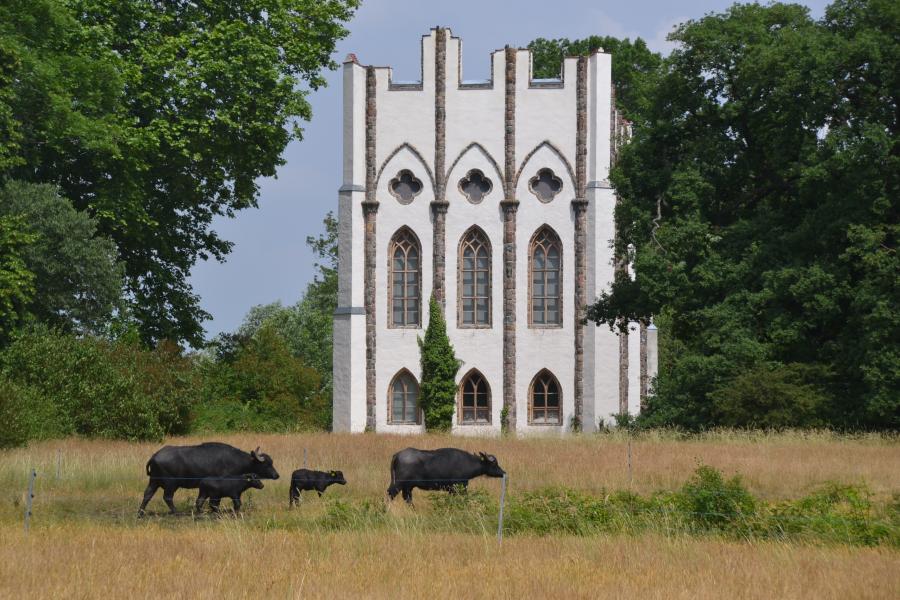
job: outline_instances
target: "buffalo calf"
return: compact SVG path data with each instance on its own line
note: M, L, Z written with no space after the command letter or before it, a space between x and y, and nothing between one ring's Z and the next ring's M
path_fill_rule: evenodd
M320 497L327 487L333 484L345 485L347 483L341 471L330 471L326 472L303 469L299 469L292 473L290 490L289 495L289 505L292 506L300 501L300 492L305 490L309 491L316 490Z
M241 476L219 477L206 477L200 483L195 509L199 513L208 497L210 507L213 512L218 512L220 502L223 497L231 498L234 511L239 513L241 505L240 498L243 492L250 488L263 489L263 484L256 474L246 474Z

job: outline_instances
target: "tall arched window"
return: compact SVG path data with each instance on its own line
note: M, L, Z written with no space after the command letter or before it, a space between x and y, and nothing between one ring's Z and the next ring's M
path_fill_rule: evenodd
M558 327L562 325L562 246L559 238L549 226L543 226L532 238L529 254L529 298L530 304L529 325L539 327Z
M491 249L489 239L479 227L472 227L462 237L459 248L458 315L458 327L491 327Z
M476 370L472 370L464 379L460 386L458 414L460 424L491 424L491 399L490 388L484 377Z
M558 380L546 369L538 373L532 381L529 392L529 424L540 425L558 425L562 424L561 409L561 390Z
M389 249L390 263L389 271L390 317L390 327L418 327L421 322L420 308L421 304L421 247L415 235L409 228L403 227L392 238Z
M389 387L389 415L388 419L391 424L418 424L420 413L418 408L419 386L414 376L408 371L404 369L395 376Z

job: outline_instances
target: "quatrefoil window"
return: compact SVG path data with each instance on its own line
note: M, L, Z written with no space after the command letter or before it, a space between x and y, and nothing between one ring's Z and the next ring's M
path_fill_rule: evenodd
M460 180L459 187L462 192L471 203L479 203L492 191L492 183L479 169L474 169L469 171L465 177Z
M411 171L404 169L399 172L389 183L389 190L401 203L406 204L410 203L422 190L423 186L421 181L413 175Z
M550 202L562 190L562 180L554 174L552 170L548 168L543 168L538 171L536 176L529 180L529 190L536 195L541 202Z

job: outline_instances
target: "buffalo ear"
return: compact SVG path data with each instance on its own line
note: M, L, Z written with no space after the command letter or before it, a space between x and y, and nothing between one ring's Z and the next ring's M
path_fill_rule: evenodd
M331 477L335 477L336 476L336 472L335 471L331 471L330 474Z
M260 456L259 451L259 447L258 447L253 451L251 451L251 457L260 462L265 462L263 458Z
M483 452L479 452L479 456L481 457L482 461L486 461L488 460L488 456Z
M254 479L253 475L249 474L246 474L244 477L246 481L251 481Z

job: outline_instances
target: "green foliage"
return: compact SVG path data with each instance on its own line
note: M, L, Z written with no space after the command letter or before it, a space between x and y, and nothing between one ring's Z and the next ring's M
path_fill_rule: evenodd
M381 525L386 522L387 518L386 506L383 502L373 503L366 500L359 504L353 504L339 500L328 503L325 514L317 520L317 525L323 529L332 531L341 530L352 530L367 529Z
M22 407L31 439L74 435L135 440L159 440L166 435L187 433L190 423L191 410L196 401L193 365L173 344L163 343L151 351L137 345L89 337L79 338L40 326L18 332L0 358L0 376L26 392Z
M457 389L455 377L460 365L446 332L446 323L440 306L432 295L429 304L429 321L424 338L418 338L420 352L422 373L420 389L420 404L423 412L426 429L430 431L447 431L451 428Z
M5 449L25 445L29 438L27 425L25 419L28 390L9 381L5 377L0 377L0 421L3 425L0 429L0 449Z
M847 485L830 484L804 498L780 503L772 507L768 522L771 535L779 537L803 537L837 543L841 542L862 545L874 546L886 541L895 546L900 545L900 529L889 521L890 515L879 515L871 501L870 494L865 488Z
M897 113L892 110L900 83L900 42L894 34L900 26L900 10L896 2L839 0L816 22L801 5L745 4L683 24L671 37L682 44L665 61L658 84L649 91L645 123L622 152L611 176L621 199L616 210L617 252L633 261L635 280L620 272L611 289L588 312L589 319L615 327L625 319L665 318L658 381L642 422L698 429L726 423L742 427L759 424L897 429L900 425L900 349L893 340L900 339L898 225L896 198L900 197ZM758 394L751 389L753 377L760 377Z
M122 304L124 271L121 264L117 262L115 245L108 239L96 236L97 222L87 214L76 211L66 199L61 197L54 186L13 181L0 188L0 216L19 217L36 240L24 249L22 257L27 269L34 274L35 295L27 306L27 311L40 322L69 331L84 332L104 331L114 312Z
M257 205L259 178L274 176L288 141L303 137L298 122L312 117L307 95L325 83L321 70L337 66L331 58L336 42L348 34L342 24L352 17L358 0L244 0L232 2L147 2L143 0L39 0L0 4L0 178L57 184L76 209L96 217L100 234L113 240L125 267L132 311L146 343L165 338L200 343L205 315L186 278L198 259L224 259L232 245L210 229L212 219Z
M691 523L703 530L740 531L745 530L749 519L756 515L756 501L743 485L739 476L726 480L720 472L710 466L700 465L691 480L684 485L678 494L673 497L674 502L687 516Z
M820 371L810 369L804 365L795 364L783 365L778 364L773 366L759 365L728 380L709 394L713 404L713 418L719 426L764 429L807 428L823 427L825 423L823 415L827 397L816 382L823 379Z
M236 430L269 431L291 431L301 429L326 429L330 423L327 399L323 397L318 373L292 354L286 342L273 326L265 325L252 337L239 338L235 347L218 361L209 359L201 363L204 401L197 411L196 428L203 430L223 431Z
M560 76L560 67L565 56L588 55L600 49L612 55L612 79L616 97L616 105L629 120L641 122L648 109L649 98L656 80L662 61L661 55L650 51L642 38L636 38L633 43L627 38L623 40L609 36L592 36L579 40L569 40L565 38L550 40L539 38L529 43L528 48L532 53L533 78L556 78Z
M15 326L26 317L26 309L34 294L34 274L28 269L24 256L28 248L36 242L36 237L27 231L27 225L22 217L12 217L0 215L0 343L4 342Z

